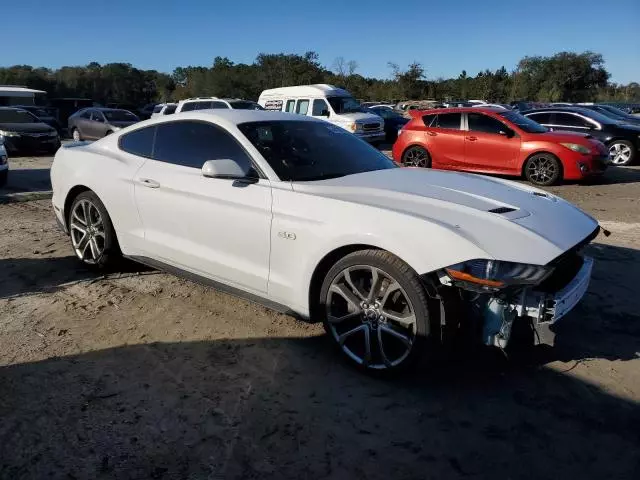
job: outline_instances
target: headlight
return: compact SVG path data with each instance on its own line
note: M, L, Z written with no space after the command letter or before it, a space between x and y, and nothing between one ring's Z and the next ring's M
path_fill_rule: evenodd
M355 123L351 123L348 128L350 131L355 132L357 128L357 124Z
M590 150L586 147L578 144L572 143L561 143L561 145L575 152L577 152L583 154L589 154Z
M0 136L7 137L16 137L20 136L20 133L16 132L1 130L0 131Z
M497 290L512 285L535 285L541 283L553 271L552 267L483 259L474 259L445 268L446 273L455 282L469 285L475 290Z

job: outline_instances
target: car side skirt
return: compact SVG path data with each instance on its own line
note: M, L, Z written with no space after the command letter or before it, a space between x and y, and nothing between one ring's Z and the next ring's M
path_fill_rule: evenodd
M124 257L136 262L143 264L155 269L161 270L201 285L213 288L219 291L262 306L274 311L294 317L294 318L308 322L308 318L304 317L287 306L258 295L253 294L206 277L179 268L149 257L136 255L125 255Z

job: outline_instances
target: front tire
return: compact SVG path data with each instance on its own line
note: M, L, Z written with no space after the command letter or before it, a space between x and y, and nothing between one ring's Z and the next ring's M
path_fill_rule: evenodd
M367 371L376 372L394 372L410 367L425 351L425 346L431 334L429 310L426 293L416 272L401 260L388 252L380 250L363 250L349 254L337 262L327 273L320 291L320 303L324 327L332 341L350 363Z
M558 183L562 176L562 167L560 161L554 155L547 153L541 153L534 155L527 160L524 170L525 176L530 183L541 186L549 186Z
M402 164L407 167L431 168L431 159L429 154L427 150L421 146L415 145L410 147L403 153L402 158Z
M616 140L609 145L609 148L611 163L618 166L625 166L633 164L636 156L636 150L631 142L624 140Z
M85 191L75 198L70 208L68 222L71 241L74 252L80 261L92 269L103 270L110 268L116 264L120 256L120 252L114 228L106 209L96 194L90 191Z

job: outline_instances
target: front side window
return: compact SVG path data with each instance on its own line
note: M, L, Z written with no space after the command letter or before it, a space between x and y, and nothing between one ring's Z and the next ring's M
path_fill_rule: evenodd
M309 104L309 100L305 99L301 100L298 100L296 107L296 113L303 115L306 115L308 111Z
M591 124L580 116L568 113L557 112L553 121L556 125L571 127L586 128L591 127Z
M468 129L471 131L485 133L498 134L502 131L506 131L507 127L501 122L489 116L481 114L472 113L468 113Z
M108 122L135 122L139 120L134 114L126 110L106 110L103 112Z
M314 116L327 116L329 111L328 106L325 100L323 99L314 99L313 101L312 114Z
M543 133L548 131L548 129L542 126L539 121L531 118L526 117L518 113L511 111L507 111L505 112L500 112L499 115L514 124L524 131L528 133ZM540 115L546 115L545 113Z
M527 114L525 118L528 118L541 125L547 125L551 124L551 113L545 112L539 112L541 113L537 113Z
M98 122L104 123L104 118L100 112L98 111L93 111L91 114L90 120Z
M183 166L200 169L207 160L231 159L241 164L250 166L251 161L245 151L229 133L219 127L209 123L196 121L177 121L159 124L152 159Z
M461 130L461 113L447 113L445 114L438 114L436 120L437 124L437 128L446 129L457 130ZM432 123L432 127L434 126Z
M153 145L156 128L156 125L150 127L138 129L124 135L119 140L119 148L124 151L131 154L143 157L150 158L152 157Z
M395 163L375 148L343 129L327 122L291 120L293 121L275 121L253 122L237 125L240 130L262 155L282 181L313 181L378 170L396 168Z

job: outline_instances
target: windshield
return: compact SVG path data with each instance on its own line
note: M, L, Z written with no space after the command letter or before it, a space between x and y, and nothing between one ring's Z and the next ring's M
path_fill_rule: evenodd
M102 112L108 121L110 122L114 121L119 122L137 122L138 118L130 112L125 110L103 110Z
M41 122L34 116L30 113L24 110L0 110L0 123L37 123Z
M577 112L602 124L613 124L619 122L620 120L612 118L596 111L588 109L578 109Z
M336 114L351 113L361 112L362 110L361 105L354 98L350 97L328 97L327 99Z
M297 121L273 121L242 123L238 127L241 131L264 157L282 181L305 181L320 180L377 170L396 168L395 163L376 149L344 129L325 122Z
M499 112L499 115L517 126L524 131L528 133L543 133L548 131L548 129L533 120L513 111L506 111L504 112Z
M259 110L263 110L265 109L255 102L249 101L231 101L233 102L229 102L231 106L232 109Z
M605 110L618 117L620 117L626 119L629 115L623 111L615 107L607 105L599 105L598 107Z

